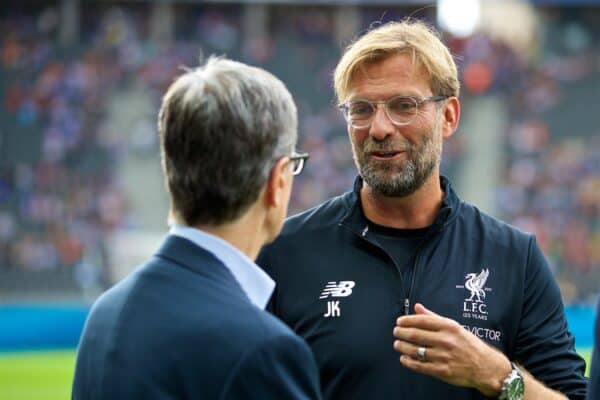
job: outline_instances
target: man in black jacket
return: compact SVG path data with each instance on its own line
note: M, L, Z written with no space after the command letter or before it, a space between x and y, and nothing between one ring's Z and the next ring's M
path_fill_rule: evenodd
M347 123L354 158L359 173L354 190L288 220L278 241L264 249L258 261L278 284L270 309L307 340L317 359L325 398L462 399L498 398L503 399L583 399L585 395L584 361L575 353L573 336L568 332L560 292L533 237L480 212L476 207L460 200L439 171L442 145L456 130L460 117L459 86L454 59L435 31L416 20L380 25L349 46L337 66L334 77L339 104Z

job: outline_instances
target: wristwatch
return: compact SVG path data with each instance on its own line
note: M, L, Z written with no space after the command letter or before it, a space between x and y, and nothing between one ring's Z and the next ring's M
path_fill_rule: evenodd
M522 374L520 370L515 363L511 362L512 369L509 375L504 379L502 387L500 396L497 398L500 400L522 400L524 393L524 383Z

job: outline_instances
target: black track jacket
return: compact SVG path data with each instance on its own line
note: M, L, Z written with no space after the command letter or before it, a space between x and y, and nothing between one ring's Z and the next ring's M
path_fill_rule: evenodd
M489 216L457 197L446 178L441 177L441 185L445 195L442 207L423 244L417 249L411 282L404 285L397 265L369 232L369 224L362 211L359 192L363 182L358 177L354 190L287 220L281 235L261 252L258 262L278 283L269 309L306 340L311 347L319 366L322 390L326 399L485 399L477 390L451 386L437 379L410 371L400 364L399 355L393 348L393 327L398 316L414 311L414 303L420 302L434 312L453 319L489 344L498 348L512 360L521 364L540 381L574 399L585 399L586 383L584 376L585 362L575 353L573 336L569 333L559 290L534 237Z

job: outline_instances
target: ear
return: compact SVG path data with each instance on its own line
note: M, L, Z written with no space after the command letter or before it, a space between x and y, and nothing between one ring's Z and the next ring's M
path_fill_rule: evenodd
M443 139L445 140L451 137L456 130L458 126L460 118L460 103L457 97L449 97L444 103L442 111L442 125L441 130Z
M290 171L288 171L289 163L289 157L284 157L279 159L272 169L265 189L265 203L268 208L275 207L280 207L283 201L285 201L285 189L292 175Z

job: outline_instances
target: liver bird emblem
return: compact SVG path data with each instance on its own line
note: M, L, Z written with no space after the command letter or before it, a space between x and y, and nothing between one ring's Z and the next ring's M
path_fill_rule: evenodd
M471 293L470 297L465 300L470 301L483 302L486 296L484 289L484 287L489 275L489 269L484 269L478 274L474 273L470 273L465 276L466 279L465 286ZM473 298L476 297L476 300Z

